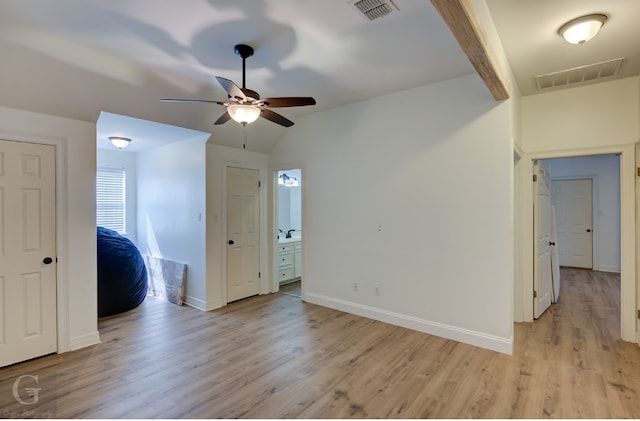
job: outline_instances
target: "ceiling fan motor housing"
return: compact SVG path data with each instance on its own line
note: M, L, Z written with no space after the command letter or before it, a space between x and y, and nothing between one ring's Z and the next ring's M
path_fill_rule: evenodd
M245 59L252 56L254 54L254 50L251 46L244 44L238 44L234 46L234 52L242 58Z

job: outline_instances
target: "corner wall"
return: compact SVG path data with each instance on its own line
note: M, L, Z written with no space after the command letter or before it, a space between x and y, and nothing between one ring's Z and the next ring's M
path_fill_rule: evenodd
M511 134L513 108L509 101L496 103L476 74L313 114L299 120L285 135L271 155L272 167L300 161L304 175L303 194L304 300L311 302L506 353L512 353L513 331L513 142ZM402 112L393 104L402 104Z
M201 308L206 296L206 245L205 238L206 226L205 187L206 162L205 157L205 146L208 135L204 135L149 150L142 153L137 153L138 207L137 211L138 247L142 253L187 264L187 276L185 290L185 303L197 308Z

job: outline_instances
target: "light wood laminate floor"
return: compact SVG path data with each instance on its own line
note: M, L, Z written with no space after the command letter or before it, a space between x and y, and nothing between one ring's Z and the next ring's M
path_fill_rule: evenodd
M239 301L222 309L206 313L149 298L136 310L99 321L102 344L78 351L46 357L0 369L0 416L21 416L76 418L233 418L468 418L550 418L640 418L640 347L619 340L619 275L563 268L561 298L534 323L515 325L515 353L510 356L309 304L286 294L275 294ZM40 391L38 404L27 407L16 403L10 388L18 375L38 375Z

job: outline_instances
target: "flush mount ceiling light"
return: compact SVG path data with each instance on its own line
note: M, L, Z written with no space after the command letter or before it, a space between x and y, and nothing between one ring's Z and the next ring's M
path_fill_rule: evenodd
M591 14L574 19L566 23L559 28L558 32L568 43L582 45L593 38L597 34L608 18L607 15L601 14Z
M113 137L109 137L109 139L114 147L119 148L117 149L122 149L127 147L131 141L131 139L123 137L111 136Z
M243 125L249 124L255 121L259 117L261 112L260 109L255 106L251 105L238 104L234 104L227 107L227 111L231 118L237 122Z

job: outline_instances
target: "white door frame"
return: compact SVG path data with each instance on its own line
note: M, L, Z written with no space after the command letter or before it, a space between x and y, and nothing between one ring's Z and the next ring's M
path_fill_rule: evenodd
M221 262L222 270L222 276L220 284L221 290L221 301L223 306L229 303L227 296L227 218L227 208L226 204L227 190L227 171L229 167L257 170L259 173L259 178L261 186L259 193L260 207L259 217L260 229L259 249L260 251L260 270L261 274L260 283L260 294L265 294L270 292L268 276L264 275L269 272L265 268L267 267L267 263L264 251L268 249L266 240L267 232L267 218L264 203L267 203L267 190L265 187L265 167L261 165L248 162L241 162L228 160L224 162L224 168L222 172L222 189L221 195L224 204L221 208L222 238L222 255Z
M19 142L52 145L55 149L55 172L56 176L55 185L55 205L56 219L55 224L56 246L56 256L58 260L56 267L57 315L57 353L71 351L69 325L69 301L68 296L69 290L67 276L67 267L66 263L67 247L67 184L67 155L68 139L64 138L0 130L0 139Z
M305 189L305 170L303 164L298 163L287 165L282 165L271 167L271 181L269 185L271 202L271 213L272 217L270 223L269 234L270 256L271 292L279 292L279 287L278 264L277 258L278 243L276 234L279 224L279 215L278 178L278 172L293 169L300 169L302 182L301 187L301 207L302 211L301 218L301 229L304 234L305 230ZM306 249L305 239L305 235L302 235L301 242L303 252L302 257L302 273L301 278L305 278L306 259L304 250ZM301 297L304 301L305 293L305 282L301 282Z
M528 153L524 155L521 164L521 169L518 173L518 182L524 192L532 191L533 187L532 183L533 165L534 160L616 154L620 155L621 217L621 338L626 341L637 342L638 338L636 332L636 294L637 290L636 247L636 144L621 145L593 148L581 148L569 150ZM516 321L533 322L533 258L523 258L520 262L520 269L515 281L521 283L518 290L522 293L520 309L523 313L514 315ZM521 194L521 208L522 216L521 223L517 227L522 240L520 247L521 257L533 256L533 199L532 194Z

